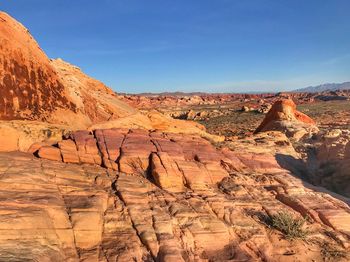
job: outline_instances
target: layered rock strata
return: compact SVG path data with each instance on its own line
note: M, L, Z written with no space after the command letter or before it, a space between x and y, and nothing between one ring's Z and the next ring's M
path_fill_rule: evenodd
M126 157L133 158L136 146L132 137L143 137L144 146L138 144L141 153L158 147L152 142L154 147L144 141L160 141L162 151L150 152L153 177L145 176L142 172L134 171L129 174L101 167L94 151L98 145L92 146L89 141L97 136L87 133L72 134L72 139L66 139L63 147L43 147L38 151L47 156L55 156L60 150L61 161L53 161L34 157L27 153L0 153L0 200L1 204L0 227L2 233L0 239L0 260L75 261L283 261L321 261L323 257L322 249L325 243L345 252L349 247L350 230L349 226L350 210L347 204L294 177L284 169L265 169L264 173L253 168L264 163L269 166L270 158L251 159L243 164L236 155L229 172L224 170L220 178L206 165L222 157L232 158L233 151L222 153L213 149L197 155L211 146L197 138L186 141L166 140L163 134L146 134L124 130L113 130L113 137L123 137L121 144L121 155L111 149L119 146L110 147L106 134L111 131L102 130L108 160L117 159L118 169L124 148L131 150ZM309 232L306 240L287 241L278 231L272 230L265 223L265 218L284 210L296 217L309 217L305 230ZM74 143L76 153L64 159L62 151L71 151ZM192 171L187 177L185 169ZM82 163L86 158L91 164ZM340 257L339 262L347 259ZM103 154L99 151L102 160Z
M56 160L68 163L81 163L94 164L109 168L113 170L129 174L136 173L147 177L148 175L152 176L157 185L169 191L176 192L182 191L184 187L200 189L215 184L228 175L228 170L247 168L236 155L224 150L222 151L217 150L206 140L202 138L194 136L185 136L177 134L156 132L151 132L143 130L113 129L100 129L92 132L88 131L77 131L73 132L54 145L38 145L35 151L38 157L52 160ZM244 162L247 156L243 155L242 159ZM275 164L278 169L278 163Z

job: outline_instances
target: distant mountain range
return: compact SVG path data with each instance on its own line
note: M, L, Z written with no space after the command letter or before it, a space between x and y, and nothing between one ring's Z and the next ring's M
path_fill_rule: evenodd
M328 91L341 90L350 89L350 82L345 82L343 83L328 83L316 86L310 86L308 87L295 90L293 91L296 92L312 92L310 93L317 92Z
M149 92L133 94L127 93L119 93L118 91L118 95L133 95L149 97L156 96L173 96L177 97L190 96L198 96L213 95L236 94L271 94L275 92L261 91L263 92L249 92L245 93L233 92L222 93L200 92L186 92L176 91L174 92L164 92L156 93ZM350 90L350 80L349 82L339 83L327 83L316 86L311 86L303 88L297 89L290 92L298 93L296 92L314 93L326 91L345 90Z
M186 92L176 91L174 92L165 92L155 93L149 92L133 94L126 93L122 93L118 92L118 95L134 95L150 97L155 96L180 96L178 97L187 96L201 96L211 94L213 93L199 92Z

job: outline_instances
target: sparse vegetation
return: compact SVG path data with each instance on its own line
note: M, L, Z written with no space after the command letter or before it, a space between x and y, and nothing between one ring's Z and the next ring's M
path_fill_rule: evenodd
M342 259L349 258L349 254L347 252L340 249L335 246L330 244L326 242L324 242L321 247L321 253L324 259L324 261L337 261L340 259Z
M137 174L144 177L147 177L147 167L145 167L141 159L139 158L134 158L136 159L129 160L127 163L128 166L132 169L134 174Z
M224 112L224 115L214 116L209 115L208 119L197 121L204 125L209 133L219 135L224 135L228 138L233 137L238 137L243 138L252 133L265 117L265 114L257 113L255 111L247 112L243 112L236 110L246 103L244 102L235 101L224 105L226 106L218 110ZM350 127L349 122L343 122L341 125L341 121L349 118L350 114L349 113L350 105L349 101L332 101L324 102L316 101L318 102L301 104L298 108L301 112L305 113L315 120L321 129L328 126L332 126L334 128L338 128L349 129ZM204 110L210 112L218 108L212 105L203 105L197 106L195 105L187 108L194 110ZM164 112L169 111L168 107Z
M282 211L284 212L279 212L271 217L269 222L270 226L280 231L284 234L286 238L290 240L299 239L305 239L308 234L308 230L307 232L303 227L305 223L305 219L298 218L294 218L292 214L288 212Z

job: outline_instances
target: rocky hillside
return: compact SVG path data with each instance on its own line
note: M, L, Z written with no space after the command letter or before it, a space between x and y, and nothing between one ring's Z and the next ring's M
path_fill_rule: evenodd
M350 212L348 199L307 183L299 178L288 169L291 157L299 158L287 137L278 132L262 133L255 135L250 142L236 144L233 150L226 148L218 149L202 138L141 130L105 129L93 132L79 131L67 135L57 144L32 146L33 155L20 153L0 153L0 174L2 210L12 210L1 215L0 226L4 230L1 238L0 259L8 261L19 258L46 261L255 261L321 261L326 260L347 261L350 232L349 224Z
M60 129L60 133L80 129L94 129L102 127L115 128L137 128L161 130L179 133L199 134L214 140L221 139L205 132L205 128L201 124L175 120L156 111L148 112L144 114L126 103L121 101L113 91L102 83L84 74L79 68L60 59L52 60L47 57L25 27L4 12L0 12L0 134L12 134L0 136L1 151L22 150L28 150L29 143L57 139L51 134L50 129ZM27 123L26 120L39 122ZM30 129L30 134L26 131Z
M40 120L57 124L65 124L71 127L85 128L91 125L112 119L134 115L138 111L118 100L114 92L100 82L85 75L80 69L61 60L50 60L36 42L25 27L5 13L1 11L0 19L0 120L12 120L17 119Z
M304 180L315 181L302 153L296 150L294 142L307 141L317 133L316 123L309 117L297 111L294 103L290 100L282 100L275 103L254 135L247 139L223 144L219 147L215 147L205 139L195 136L131 129L100 129L93 132L83 130L64 135L59 143L35 144L29 149L38 158L34 159L29 154L21 157L43 166L42 173L49 184L60 188L52 194L64 199L63 203L52 203L53 208L62 208L60 217L65 220L72 239L51 236L50 241L57 243L64 241L73 242L68 250L57 244L58 254L62 259L83 260L87 258L102 261L113 259L119 261L324 261L332 260L345 261L349 259L348 249L350 245L350 199L309 183ZM321 165L330 160L343 161L338 167L348 171L349 139L344 143L345 133L337 131L324 137L329 142L316 146ZM47 257L51 258L55 253L46 246L32 241L31 247L45 248ZM341 172L339 176L333 174L334 184L345 174ZM28 209L27 216L34 220L36 216ZM69 174L73 169L79 178L71 178ZM23 254L32 258L33 253L28 252ZM7 159L19 156L5 155ZM95 227L89 226L92 218ZM330 145L333 140L337 147ZM23 189L17 188L16 194ZM58 230L53 226L49 230ZM34 190L33 195L40 194ZM347 195L346 190L340 193ZM23 238L17 236L19 242Z
M1 12L0 15L0 111L0 119L46 119L58 109L65 109L73 113L77 112L76 106L67 99L65 88L54 68L51 66L50 61L30 34L28 30L19 23L5 13Z

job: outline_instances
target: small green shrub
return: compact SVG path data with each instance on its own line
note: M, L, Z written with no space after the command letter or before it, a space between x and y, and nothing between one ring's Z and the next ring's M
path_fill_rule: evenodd
M270 225L274 228L280 231L284 234L286 238L290 240L299 239L305 239L308 233L307 231L303 229L303 227L305 223L305 219L294 218L292 214L288 212L279 212L275 215L271 216L270 221Z

